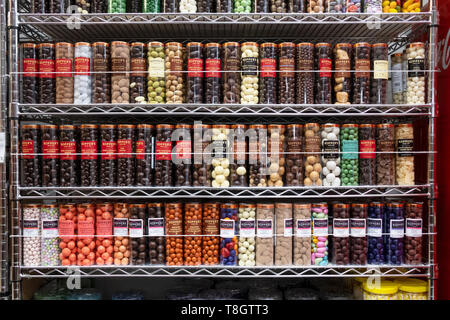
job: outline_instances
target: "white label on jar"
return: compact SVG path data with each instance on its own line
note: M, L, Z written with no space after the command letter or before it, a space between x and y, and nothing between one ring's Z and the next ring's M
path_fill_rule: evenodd
M59 236L58 227L58 220L44 219L42 221L42 237L45 238L56 238Z
M225 238L233 238L235 235L235 221L233 220L229 220L221 219L220 222L220 237Z
M0 163L4 163L5 149L5 132L0 132Z
M35 219L37 220L23 220L23 236L26 237L38 237L39 235L39 220Z
M422 237L422 219L412 219L408 218L406 219L405 230L406 228L405 235L408 237Z
M148 218L148 235L153 237L160 236L164 236L164 218Z
M258 219L257 222L257 237L264 238L269 238L273 237L273 220L271 219Z
M113 221L113 232L114 236L128 236L128 218L114 218Z
M143 237L143 219L129 219L129 236L132 238L139 238Z
M403 79L402 64L400 63L393 63L391 67L392 69L392 87L393 93L400 93L404 91L403 88Z
M240 219L240 236L248 238L255 237L255 220L253 219Z
M164 78L164 70L165 64L164 59L160 58L151 58L149 61L149 73L150 77Z
M291 218L287 219L284 219L284 237L292 237L293 233L293 219Z
M324 237L328 236L328 219L313 219L313 236L318 236Z
M382 235L382 219L367 218L367 235L371 237L381 237Z
M404 236L404 227L405 223L404 219L393 219L391 220L390 221L390 237L393 238L403 238Z
M302 238L311 236L311 220L309 219L297 219L296 222L296 237Z
M349 228L350 222L349 224L349 219L333 219L333 236L336 237L349 237Z
M350 235L353 237L365 237L366 235L366 219L360 219L352 218L350 221Z

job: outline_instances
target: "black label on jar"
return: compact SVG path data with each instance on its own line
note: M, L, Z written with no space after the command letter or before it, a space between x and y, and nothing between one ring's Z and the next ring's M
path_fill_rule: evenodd
M408 153L413 151L413 140L411 139L399 139L397 142L397 151L399 152L403 152L398 154L399 157L411 157L412 155L412 153Z
M408 61L408 77L424 77L425 75L424 68L425 70L425 60L423 59L411 59L409 60Z
M243 76L250 75L255 76L257 75L258 65L258 58L254 57L245 57L241 59L242 75Z
M310 237L311 235L311 220L309 219L297 219L296 222L296 237Z
M322 151L327 153L323 153L323 157L327 160L338 159L339 157L340 144L339 140L323 140L322 143Z
M129 236L133 238L139 238L143 236L143 220L141 219L130 219L129 222Z
M368 236L375 237L381 237L382 235L382 219L367 218L367 232Z
M54 238L58 237L58 220L43 220L42 223L42 237L45 238Z
M164 235L164 231L165 223L164 218L148 218L148 235L151 236L162 236Z
M333 236L336 237L348 237L349 235L349 228L350 224L349 219L339 219L335 218L337 219L333 219Z
M353 237L365 237L366 235L366 219L362 219L352 218L350 221L350 235Z
M390 237L393 238L403 238L404 235L405 221L404 219L394 219L390 220Z
M422 237L422 219L412 219L408 218L406 219L405 230L405 235L408 237Z

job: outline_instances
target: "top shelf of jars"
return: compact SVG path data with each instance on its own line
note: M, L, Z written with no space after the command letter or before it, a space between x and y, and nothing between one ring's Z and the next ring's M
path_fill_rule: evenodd
M51 40L92 40L168 38L177 39L183 38L198 39L202 38L215 39L239 38L244 39L267 39L274 38L311 40L330 39L352 41L350 40L373 39L388 42L400 38L420 34L426 31L426 26L432 24L432 12L416 12L414 13L285 13L135 13L95 13L70 15L66 14L51 14L19 13L17 21L19 26L31 26L44 34ZM27 28L21 28L26 33Z

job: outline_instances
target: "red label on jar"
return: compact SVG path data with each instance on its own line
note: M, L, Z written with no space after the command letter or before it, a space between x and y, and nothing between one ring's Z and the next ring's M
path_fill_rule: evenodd
M118 158L130 158L132 157L131 152L132 154L132 141L129 139L119 139L117 142Z
M276 60L271 58L263 58L265 59L261 59L261 77L264 78L275 78L276 76Z
M185 160L190 159L191 159L192 155L191 154L192 147L191 145L191 141L177 141L176 144L176 153L177 159Z
M41 59L43 60L39 60L39 78L55 78L55 60L45 59Z
M81 159L84 160L93 160L97 159L97 141L81 141Z
M158 141L156 143L156 160L171 160L172 144L172 142Z
M355 61L356 77L357 78L369 78L370 76L370 60L366 59L358 59Z
M294 77L295 63L294 59L292 58L281 58L280 61L280 67L279 65L280 71L280 77Z
M188 59L188 77L203 77L203 60L198 58L190 58L192 59Z
M360 158L363 159L375 159L376 157L375 150L376 152L376 144L375 140L361 140L360 143Z
M96 234L99 235L106 235L111 236L112 234L112 219L103 219L101 220L97 220L96 223Z
M60 159L63 160L76 160L76 142L74 141L61 141L60 144L60 154L61 152Z
M143 160L145 159L145 142L144 140L140 140L136 142L136 159Z
M332 63L331 59L320 59L320 77L324 77L331 78Z
M33 140L23 140L22 143L22 158L25 159L34 159L35 157L34 152L35 152L34 148L35 148Z
M36 74L38 70L38 66L37 61L36 59L26 58L24 59L23 60L23 77L36 77Z
M135 71L131 73L131 76L142 77L146 76L145 75L146 67L146 63L145 58L132 58L131 61L131 71Z
M114 160L116 159L117 143L114 141L102 141L101 148L101 159L104 160Z
M220 78L221 76L220 70L221 68L221 63L220 59L206 59L205 64L206 69L205 76L207 78L211 77L216 78Z
M58 159L59 157L59 141L51 140L44 140L42 143L43 159Z
M90 69L90 58L84 57L79 57L75 58L75 74L78 75L89 75Z
M78 221L78 236L93 236L94 234L94 222L92 221Z
M72 60L70 59L57 59L56 62L56 76L59 77L71 77L72 75Z
M74 237L75 229L75 225L73 221L71 220L65 220L63 221L59 221L58 228L59 237L64 241L67 241Z

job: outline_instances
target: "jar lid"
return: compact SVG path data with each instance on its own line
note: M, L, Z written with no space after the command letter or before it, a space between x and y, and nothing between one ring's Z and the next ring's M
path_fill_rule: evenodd
M311 204L305 203L294 203L294 209L309 209L311 208Z
M76 205L78 206L76 207L94 207L96 206L92 203L81 203Z
M321 127L324 128L331 128L329 127L335 128L339 128L339 124L331 123L325 123L327 124L322 124Z
M174 127L174 125L168 124L159 124L155 127L158 129L173 129Z
M393 128L394 126L394 124L390 123L380 123L382 124L377 124L377 128Z
M230 126L232 127L230 128L235 129L246 129L247 126L243 124L234 124Z
M189 42L188 44L187 42L187 47L189 47L194 46L203 48L205 46L200 42Z
M135 125L127 124L119 124L118 127L118 129L134 129L135 127Z
M412 203L406 203L406 207L415 207L422 208L423 206L423 202L414 202Z
M141 208L145 208L146 206L146 204L130 204L130 208L135 208L133 207Z
M56 204L44 204L40 206L42 207L40 208L56 208L59 206Z
M59 207L62 208L75 208L76 205L74 204L60 204Z
M352 203L351 206L352 208L356 208L360 207L364 208L368 207L368 204L366 203Z
M23 130L24 129L39 129L40 126L35 124L25 124L21 126Z
M193 127L195 129L199 129L197 128L203 129L207 129L211 128L211 125L207 124L194 124Z
M105 42L95 42L94 41L93 46L104 46L109 47L109 43Z
M111 41L111 46L117 46L115 45L122 46L129 46L128 42L122 41L113 41L112 43Z
M204 203L204 207L219 207L220 205L220 203Z
M258 203L257 206L258 209L272 209L274 208L274 204L266 204Z
M272 47L277 48L278 46L277 44L269 42L265 42L267 43L262 43L261 46L261 48Z
M403 124L397 124L397 127L400 128L409 127L413 127L413 124L411 123L407 123Z
M403 203L397 202L390 202L392 203L387 203L387 206L390 207L400 208L404 206Z
M222 205L221 203L221 208L228 209L236 209L238 207L237 204L233 203L223 203Z
M239 205L240 209L241 207L244 208L255 208L256 206L256 204L250 203L240 203Z
M259 47L258 43L254 42L246 42L242 43L241 47L246 46L252 46Z
M292 203L276 203L275 206L277 208L283 208L292 209Z
M354 48L365 47L369 47L370 49L371 45L369 43L365 42L362 42L354 44Z
M220 44L218 43L208 43L204 46L207 48L213 47L218 48L220 48Z
M98 125L90 124L84 124L79 126L81 127L79 128L84 129L97 129L98 127Z
M279 45L280 49L282 47L295 47L295 43L291 42L284 42Z
M377 48L381 47L384 48L388 48L388 44L386 43L376 43L372 45L373 48Z
M61 130L75 130L76 127L73 125L60 125L59 128Z
M344 124L343 123L342 128L358 128L358 124Z
M138 124L137 127L139 129L153 129L154 127L153 125L149 124Z
M100 129L115 129L116 127L116 125L110 124L102 124L101 126L100 124Z
M167 48L170 47L174 47L172 46L182 48L182 44L178 42L169 42L165 44L166 49Z
M75 42L75 47L82 46L89 46L90 48L91 44L87 42L77 42L76 44Z
M42 206L39 204L25 204L21 206L24 208L39 208Z
M52 48L56 46L52 43L40 43L38 46L39 48L44 47L50 47Z
M331 47L331 44L329 43L320 42L322 43L318 43L314 46L317 48L320 47Z
M321 126L317 123L307 123L306 122L305 127L319 127Z
M364 290L370 293L376 294L380 294L389 295L397 293L398 289L398 284L394 283L394 282L386 280L381 280L378 286L378 283L373 285L373 286L369 287L367 283L363 283L363 286Z
M352 48L352 44L350 43L340 43L336 44L335 48L350 48L350 49Z
M165 204L165 208L167 209L171 207L178 208L182 207L183 203L179 202L175 202L171 203L167 203Z
M177 124L176 127L178 129L192 129L192 125L188 124Z
M235 46L239 47L241 45L237 42L227 42L223 44L224 47L231 46Z
M371 202L369 205L372 207L383 207L384 205L384 203L380 202Z
M58 127L57 125L45 124L46 125L41 125L41 130L44 129L57 129Z
M396 57L403 57L403 53L394 53L393 56Z
M150 41L152 42L148 42L147 46L150 47L155 46L156 48L156 46L160 47L164 47L164 44L162 42L154 41Z
M230 127L230 125L213 125L212 128L219 129L229 129Z
M426 45L422 42L416 42L409 44L408 48L409 47L410 48L421 48L425 46Z
M73 44L68 42L58 42L57 44L56 42L56 47L73 47Z
M323 203L314 203L310 206L315 207L328 207L328 204L325 202L321 202Z
M22 46L24 48L35 48L38 46L34 43L23 43Z
M333 206L333 208L342 208L347 209L349 208L349 204L343 203L334 203Z
M267 127L266 125L260 124L252 124L254 125L250 125L249 128L254 129L266 129Z
M287 128L303 128L303 125L301 124L289 124L288 123Z
M198 208L196 207L201 207L201 203L199 202L188 202L190 203L185 203L185 208L189 207L193 207Z
M161 207L164 205L161 203L148 203L147 206L150 207Z
M142 42L135 42L131 43L132 48L134 46L144 46L146 45Z
M270 124L272 125L268 125L268 128L269 130L278 129L282 130L285 129L285 126L280 124Z
M312 47L314 47L314 44L312 43L307 42L303 42L298 44L297 43L297 47L307 46Z
M415 293L426 293L428 290L427 282L426 281L412 278L407 278L403 279L395 279L394 282L399 286L399 290L404 292Z
M374 128L376 127L375 124L360 124L359 127L362 128Z

